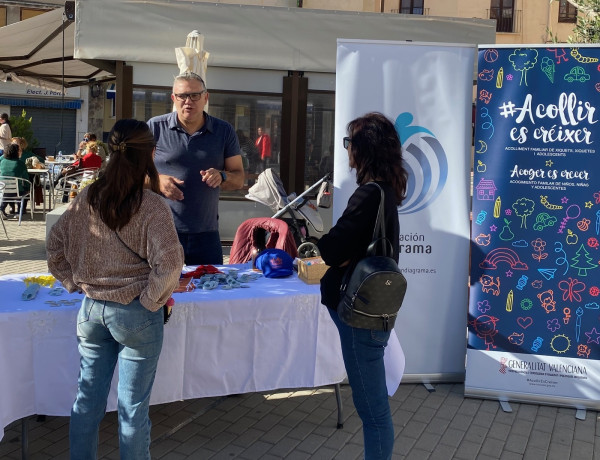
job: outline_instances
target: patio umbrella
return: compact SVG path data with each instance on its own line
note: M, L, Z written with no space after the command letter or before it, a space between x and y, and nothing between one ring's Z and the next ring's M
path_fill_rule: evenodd
M204 36L196 30L194 30L187 35L186 44L184 47L175 48L176 58L180 74L187 72L192 72L202 77L202 78L206 84L206 79L207 61L210 54L207 51L203 50ZM206 108L208 110L208 103ZM173 109L175 112L175 107Z

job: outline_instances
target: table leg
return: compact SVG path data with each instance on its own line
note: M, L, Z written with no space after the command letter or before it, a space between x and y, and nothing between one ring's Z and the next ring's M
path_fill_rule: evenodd
M338 410L337 429L342 429L343 427L343 409L341 395L341 390L340 385L339 383L334 385L336 399Z
M22 460L26 460L29 458L28 445L28 417L21 418L21 446L22 454L21 456Z
M49 211L53 209L54 209L55 204L54 201L54 195L53 182L50 178L49 180L49 184L48 189L49 196L48 201Z
M54 196L53 183L53 177L52 170L48 170L48 172L45 177L43 186L44 208L45 210L46 202L46 198L48 201L47 210L48 212L53 209L53 200Z

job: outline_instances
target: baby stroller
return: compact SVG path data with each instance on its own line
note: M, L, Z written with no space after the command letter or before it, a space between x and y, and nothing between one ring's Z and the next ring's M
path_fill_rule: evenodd
M319 251L316 245L318 238L310 235L309 226L316 232L322 232L324 228L322 219L315 204L306 197L312 193L325 182L330 181L331 175L327 174L301 194L297 196L293 194L288 196L280 177L269 167L258 176L256 184L249 188L246 198L256 201L269 207L276 213L271 218L277 218L286 222L293 235L297 246L299 258L314 257L320 255Z

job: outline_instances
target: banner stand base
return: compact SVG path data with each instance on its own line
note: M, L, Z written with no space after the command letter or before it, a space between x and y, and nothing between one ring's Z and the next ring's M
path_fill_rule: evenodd
M431 392L435 392L435 388L429 383L424 383L424 386L428 392L433 393Z
M586 409L577 409L576 414L576 419L581 420L583 420L582 421L586 419Z
M508 401L504 401L500 400L499 402L501 407L504 412L511 413L512 411L512 409Z

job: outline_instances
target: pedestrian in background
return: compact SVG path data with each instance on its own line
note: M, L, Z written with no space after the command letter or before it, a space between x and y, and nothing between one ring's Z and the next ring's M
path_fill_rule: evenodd
M8 146L11 142L12 134L10 125L9 120L9 115L6 113L2 113L0 116L0 156L3 155L4 151Z
M264 131L263 127L259 126L257 130L258 137L255 142L255 145L258 150L261 162L262 162L262 170L264 171L268 166L271 156L271 140L269 135Z

